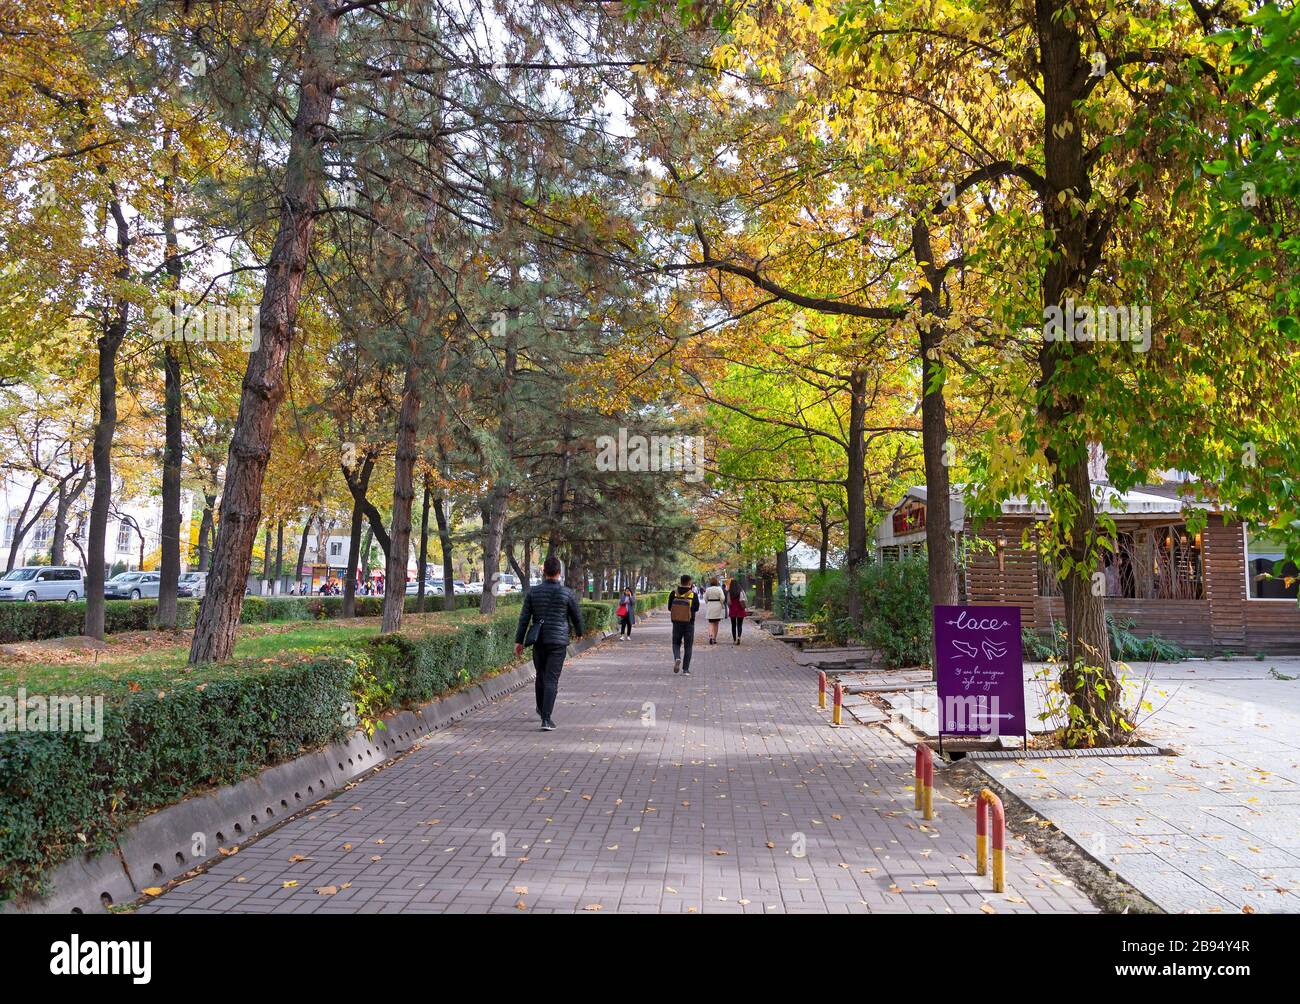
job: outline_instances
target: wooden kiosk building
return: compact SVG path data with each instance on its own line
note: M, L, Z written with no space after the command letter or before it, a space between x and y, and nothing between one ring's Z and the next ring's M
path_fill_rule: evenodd
M1294 565L1285 562L1280 544L1209 505L1180 497L1177 482L1146 486L1122 494L1104 482L1093 481L1095 505L1114 519L1117 537L1115 551L1104 567L1107 612L1141 635L1158 634L1200 654L1300 653L1300 575ZM959 588L964 602L1019 605L1024 626L1046 633L1064 618L1063 600L1054 570L1020 540L1048 515L1045 506L1018 496L1004 500L996 519L968 520L961 496L953 495L949 516L961 562ZM924 487L909 490L875 530L876 559L886 561L924 554L927 501ZM1194 507L1208 510L1206 528L1197 534L1187 532L1187 513Z

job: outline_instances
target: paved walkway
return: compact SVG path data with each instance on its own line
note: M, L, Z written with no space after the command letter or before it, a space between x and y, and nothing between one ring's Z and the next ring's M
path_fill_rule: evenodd
M553 733L539 732L530 687L433 734L406 757L141 908L148 912L703 912L977 912L1090 911L1093 906L1056 869L1016 840L1008 848L1008 893L992 894L989 878L973 875L973 809L953 803L944 788L936 792L936 821L926 825L911 808L911 749L883 729L855 724L836 730L816 707L814 676L779 643L752 627L742 646L707 647L700 625L692 677L672 675L666 618L656 617L637 627L632 642L608 641L565 666Z
M1191 661L1153 666L1147 695L1157 710L1141 730L1145 739L1181 754L1174 757L1035 759L986 765L994 777L1168 912L1300 912L1300 658L1275 657L1264 660ZM1133 677L1143 677L1147 667L1133 667Z

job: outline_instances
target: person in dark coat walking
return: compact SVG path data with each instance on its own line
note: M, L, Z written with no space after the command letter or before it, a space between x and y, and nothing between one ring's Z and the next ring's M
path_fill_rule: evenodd
M546 559L543 567L544 581L531 589L524 597L516 632L515 655L522 656L526 641L532 645L536 674L535 687L537 711L543 732L556 729L552 716L558 692L558 684L570 638L570 624L579 637L585 632L580 606L575 593L561 583L561 563L552 555ZM529 640L530 624L536 629L536 635Z
M620 641L626 638L630 639L635 616L635 598L630 589L625 588L622 592L617 610L620 627L618 636Z

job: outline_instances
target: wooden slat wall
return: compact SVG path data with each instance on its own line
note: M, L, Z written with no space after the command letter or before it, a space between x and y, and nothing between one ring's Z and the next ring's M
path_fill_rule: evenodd
M1264 652L1280 654L1285 653L1300 653L1300 608L1295 601L1279 600L1266 600L1245 602L1246 632L1245 654Z
M972 552L966 570L966 592L968 603L1018 605L1022 609L1022 627L1036 628L1037 555L1020 547L1020 537L1029 520L1025 517L1001 517L995 520L973 524L968 522L966 532L995 544L1000 533L1008 540L1000 569L997 553Z
M1213 644L1218 648L1241 649L1246 645L1246 593L1243 528L1241 523L1236 521L1224 524L1221 517L1211 515L1202 536L1202 545L1206 595L1210 608L1209 613Z
M1208 600L1142 600L1108 597L1105 601L1106 610L1115 620L1133 624L1131 630L1141 637L1156 634L1191 649L1202 651L1210 649L1213 644L1210 625ZM1053 620L1058 624L1064 623L1064 603L1061 597L1038 597L1038 621L1041 627L1048 628Z
M1155 633L1198 652L1222 651L1287 653L1300 651L1300 605L1288 602L1246 600L1243 528L1240 522L1223 523L1220 517L1212 516L1202 536L1206 600L1141 600L1106 598L1106 609L1116 618L1133 623L1133 630L1141 635ZM965 577L968 602L979 604L1014 604L1021 607L1023 625L1041 631L1063 621L1064 611L1061 597L1038 597L1037 556L1020 548L1019 541L1028 517L1003 517L977 525L967 524L966 533L994 542L1001 533L1008 541L1001 570L995 553L971 553Z

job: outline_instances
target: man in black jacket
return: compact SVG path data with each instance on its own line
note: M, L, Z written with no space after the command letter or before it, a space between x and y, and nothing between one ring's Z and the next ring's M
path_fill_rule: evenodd
M690 675L690 667L694 636L695 617L700 607L699 597L692 585L692 578L688 575L681 575L679 588L670 594L668 606L672 623L672 649L674 657L674 673L681 672L685 675Z
M552 715L558 691L558 683L570 638L569 627L571 623L577 635L585 633L581 611L576 595L560 581L561 565L558 559L553 556L546 558L543 567L544 581L531 589L525 596L517 625L515 651L516 656L522 655L531 621L539 631L532 645L536 675L535 684L537 712L542 721L541 730L550 731L556 728Z

